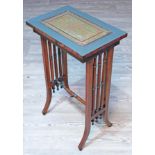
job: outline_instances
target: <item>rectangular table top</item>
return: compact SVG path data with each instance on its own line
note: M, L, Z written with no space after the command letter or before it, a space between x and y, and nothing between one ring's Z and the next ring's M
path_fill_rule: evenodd
M72 50L76 52L81 56L84 56L97 49L104 46L108 45L113 44L118 41L127 36L127 33L100 20L74 8L69 6L66 6L42 15L33 18L25 22L32 27L37 29L46 34L52 38L63 44Z

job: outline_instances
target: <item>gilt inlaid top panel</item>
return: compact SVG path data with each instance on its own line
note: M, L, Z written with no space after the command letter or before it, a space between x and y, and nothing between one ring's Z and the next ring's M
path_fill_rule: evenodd
M111 32L98 26L68 11L65 12L59 15L48 19L43 21L44 24L50 28L54 30L75 42L81 45L84 45L89 43L99 38L109 34Z

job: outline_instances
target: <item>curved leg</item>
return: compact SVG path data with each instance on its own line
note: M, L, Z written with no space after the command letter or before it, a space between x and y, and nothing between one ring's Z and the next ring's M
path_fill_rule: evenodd
M93 74L93 63L94 59L91 60L86 63L86 102L85 117L85 128L83 136L80 143L78 147L80 151L81 150L82 150L89 135L91 126L91 117L92 101L92 90Z
M43 37L41 35L42 54L44 67L45 80L46 84L46 100L42 113L45 115L47 112L50 105L51 100L52 96L51 87L50 79L50 75L49 60L48 55L47 44L47 40Z
M106 72L105 87L105 111L103 116L104 116L105 123L106 123L109 128L110 126L111 128L112 124L109 120L109 101L110 91L111 79L112 69L112 65L113 55L114 49L113 47L111 48L107 51L106 50L107 54L107 59Z
M89 125L86 126L85 124L85 128L83 136L81 140L81 142L80 142L78 147L80 151L82 150L89 135L91 126L91 119L89 122L87 119L86 123L87 121Z

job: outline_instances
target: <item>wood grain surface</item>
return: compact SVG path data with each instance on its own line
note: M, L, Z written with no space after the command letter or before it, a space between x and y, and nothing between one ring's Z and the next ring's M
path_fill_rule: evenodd
M24 64L24 76L23 74L24 85L24 155L76 155L80 154L89 155L131 155L131 121L132 123L131 114L132 116L131 107L131 76L132 72L131 33L131 0L103 0L105 1L97 0L56 0L58 1L50 0L34 0L36 1L28 0L24 0L24 56L23 60ZM26 19L37 16L38 15L55 9L65 5L69 5L86 12L117 27L124 29L128 33L128 37L121 41L120 45L115 48L112 77L109 111L110 120L114 125L109 129L102 121L93 125L85 148L81 153L78 149L77 146L82 136L84 128L84 105L80 104L76 99L72 98L62 89L58 91L53 95L52 102L49 109L49 113L47 115L43 116L41 112L42 108L43 108L46 96L46 87L44 77L44 73L42 61L40 41L40 37L32 32L32 29L25 25ZM79 62L69 55L68 56L68 65L69 81L70 87L82 97L85 98L85 65Z

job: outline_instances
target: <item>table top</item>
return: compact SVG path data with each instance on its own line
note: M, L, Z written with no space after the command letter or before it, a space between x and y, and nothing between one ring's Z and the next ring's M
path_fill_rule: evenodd
M101 47L115 43L127 36L127 33L98 19L78 10L70 6L66 6L42 15L38 16L26 21L27 24L32 27L37 29L42 32L74 51L81 56L84 56L89 54L95 50Z

